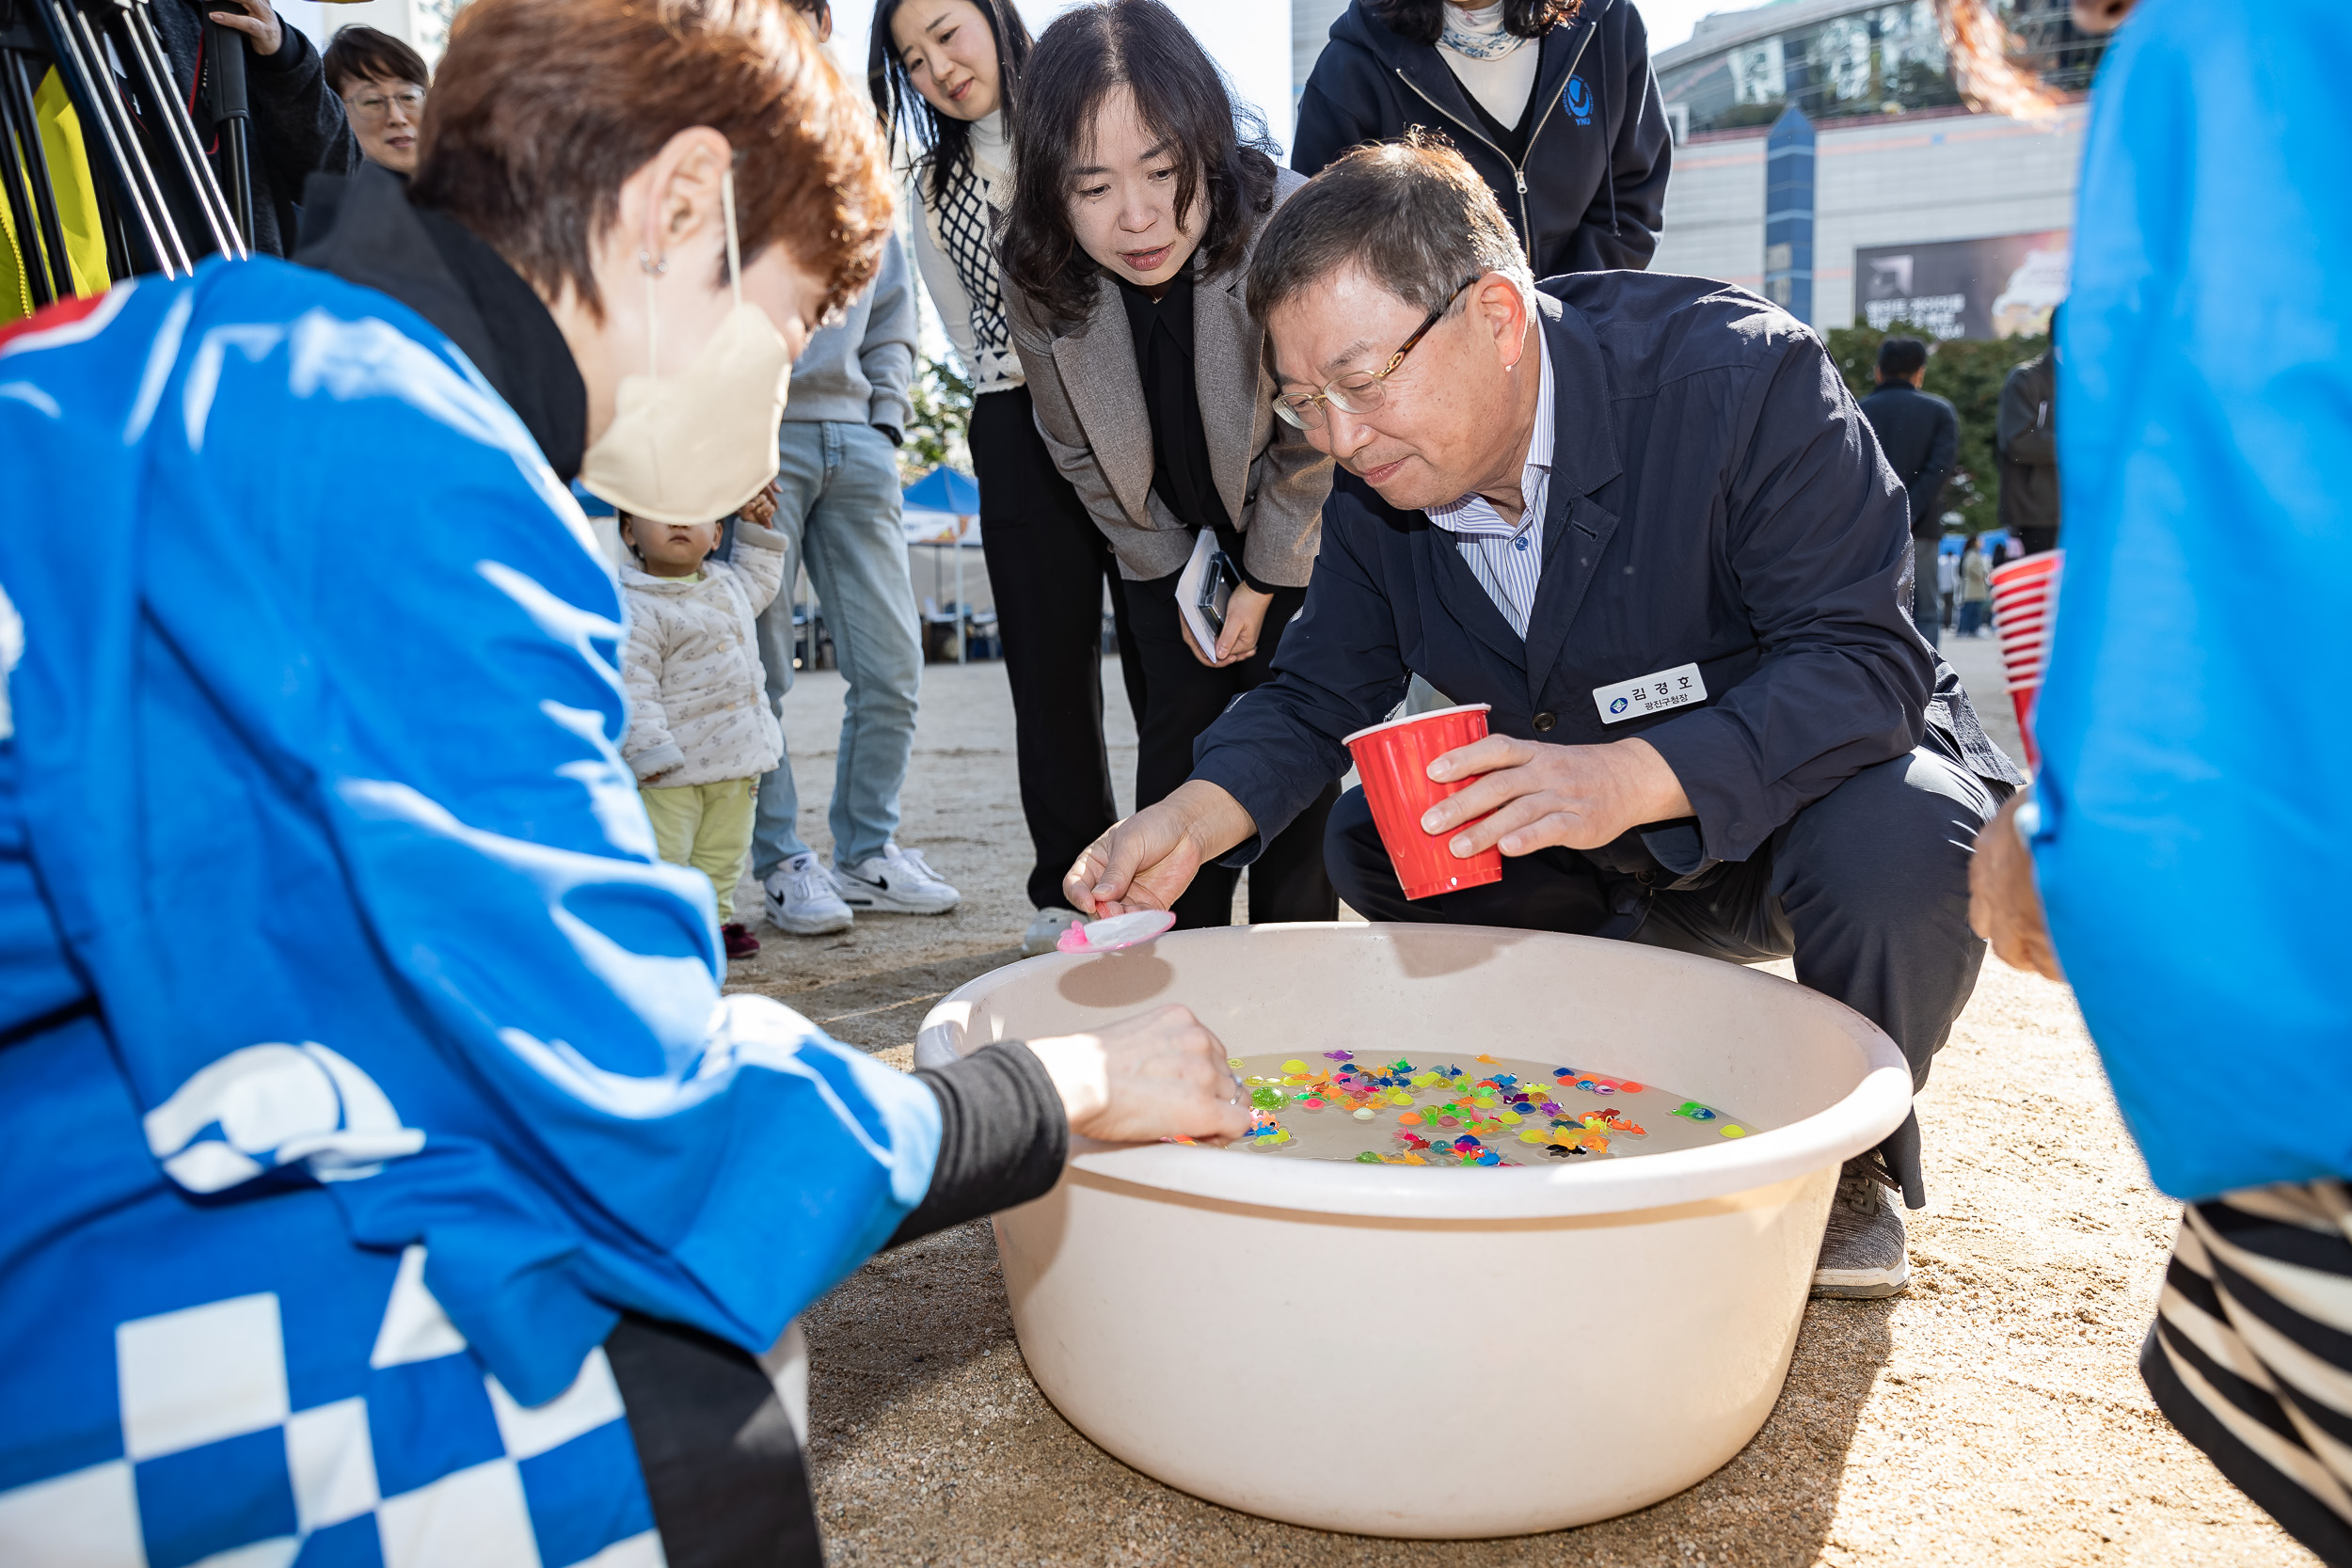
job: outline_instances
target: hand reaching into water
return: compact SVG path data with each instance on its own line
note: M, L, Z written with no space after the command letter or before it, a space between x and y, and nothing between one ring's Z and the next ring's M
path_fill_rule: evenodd
M1220 1145L1244 1133L1251 1118L1228 1062L1227 1048L1187 1007L1173 1004L1090 1033L1027 1041L1028 1050L1043 1064L1060 1094L1073 1135L1112 1142L1137 1142L1177 1135Z

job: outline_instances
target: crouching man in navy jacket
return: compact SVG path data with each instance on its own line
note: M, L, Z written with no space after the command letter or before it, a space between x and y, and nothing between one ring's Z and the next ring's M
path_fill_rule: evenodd
M1452 150L1406 144L1362 149L1318 175L1268 223L1252 263L1248 305L1267 325L1282 414L1339 462L1311 587L1276 662L1279 677L1242 697L1199 739L1191 780L1090 847L1064 881L1074 908L1104 913L1168 906L1203 863L1246 862L1350 765L1341 737L1387 716L1417 673L1456 703L1490 703L1490 736L1434 763L1433 777L1478 781L1431 810L1422 825L1465 858L1498 843L1506 860L1501 882L1407 902L1357 790L1332 811L1325 854L1339 892L1366 917L1552 929L1615 937L1745 962L1793 956L1800 980L1872 1018L1903 1048L1919 1084L1973 989L1984 947L1969 929L1967 871L1976 833L2022 778L1983 734L1959 683L1909 622L1910 526L1904 492L1816 337L1761 298L1703 279L1618 272L1561 276L1536 288L1489 189ZM1814 1285L1817 1293L1879 1297L1908 1279L1902 1222L1884 1189L1924 1204L1915 1118L1844 1173Z

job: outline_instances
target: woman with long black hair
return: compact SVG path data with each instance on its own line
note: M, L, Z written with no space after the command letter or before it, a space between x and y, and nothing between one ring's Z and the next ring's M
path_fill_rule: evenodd
M1309 177L1363 141L1394 140L1417 125L1438 130L1480 171L1517 231L1536 278L1575 271L1646 268L1656 247L1671 159L1671 138L1651 70L1644 24L1631 0L1490 0L1481 7L1446 0L1354 0L1334 23L1299 101L1292 167Z
M1213 61L1159 0L1113 0L1069 10L1047 29L1030 61L1012 210L1001 245L1010 330L1046 443L1119 559L1147 685L1136 789L1138 808L1160 800L1190 775L1195 737L1236 699L1267 679L1285 627L1303 604L1332 468L1299 431L1274 419L1263 329L1248 312L1245 281L1254 240L1280 200L1304 182L1278 168L1256 116L1233 103ZM1332 919L1338 901L1323 867L1322 834L1336 784L1252 863L1249 912L1252 922ZM1211 534L1237 576L1213 647L1195 640L1177 603L1177 584L1203 534ZM1229 925L1237 870L1206 867L1174 907L1181 927Z
M1123 590L1105 543L1038 435L1021 362L1011 349L996 256L996 228L1009 200L1013 131L1031 38L1009 0L880 0L873 16L868 68L870 91L898 148L908 138L921 149L914 172L917 267L976 388L968 439L980 492L982 537L1014 705L1021 800L1036 854L1027 891L1037 913L1024 938L1024 952L1048 951L1076 914L1067 908L1058 882L1070 864L1117 816L1103 723L1101 608L1108 582L1128 698L1140 727L1144 706L1141 664L1133 644Z

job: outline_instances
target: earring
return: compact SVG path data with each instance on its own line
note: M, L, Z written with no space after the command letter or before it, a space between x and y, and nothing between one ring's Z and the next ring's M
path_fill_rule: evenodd
M666 274L668 263L666 256L657 258L641 249L639 260L642 271L651 277Z

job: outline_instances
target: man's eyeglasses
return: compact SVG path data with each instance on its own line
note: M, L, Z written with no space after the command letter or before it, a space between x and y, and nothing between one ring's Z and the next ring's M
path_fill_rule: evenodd
M1324 406L1327 403L1353 415L1366 415L1379 407L1384 398L1386 378L1395 372L1417 344L1443 318L1460 293L1483 277L1483 273L1464 279L1400 346L1377 372L1356 372L1334 380L1313 394L1279 394L1274 401L1274 412L1295 427L1311 430L1322 428L1326 421Z
M391 106L396 103L410 119L421 118L426 96L423 89L411 87L389 94L379 91L372 91L345 102L350 112L355 118L370 120L379 120L389 118Z

